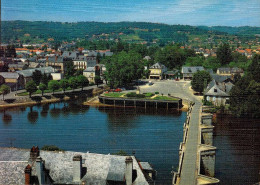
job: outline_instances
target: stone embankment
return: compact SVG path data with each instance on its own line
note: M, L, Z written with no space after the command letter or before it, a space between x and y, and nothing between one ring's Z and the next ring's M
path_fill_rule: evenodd
M184 123L183 130L183 142L180 143L179 152L179 164L178 171L173 173L173 185L186 184L195 185L212 184L218 184L220 180L214 178L215 174L215 163L216 147L213 146L213 131L214 127L212 124L212 114L207 113L203 112L208 108L206 107L197 107L194 114L194 103L191 103L188 110L186 122ZM194 121L199 121L199 124L194 124ZM194 148L194 154L191 153L193 146ZM198 134L196 134L196 129L198 129ZM198 141L195 141L197 136Z

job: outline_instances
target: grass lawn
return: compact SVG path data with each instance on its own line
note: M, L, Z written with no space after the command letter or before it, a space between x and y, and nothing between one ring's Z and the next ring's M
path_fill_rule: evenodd
M152 99L157 100L166 100L173 101L176 100L174 101L178 100L179 100L179 99L166 96L158 96Z
M125 94L126 93L115 92L112 92L108 93L104 93L105 96L112 97L119 97Z

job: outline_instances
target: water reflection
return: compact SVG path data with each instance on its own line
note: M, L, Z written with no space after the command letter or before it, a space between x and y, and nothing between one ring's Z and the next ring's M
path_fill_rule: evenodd
M260 120L253 119L237 118L227 115L224 116L218 115L214 135L215 135L214 139L215 145L218 148L216 162L216 176L221 180L221 184L232 184L237 185L241 184L246 185L250 185L260 181L260 141L259 137L260 129Z
M12 116L4 111L4 113L2 117L3 123L7 124L11 123L12 119Z
M39 115L37 111L33 111L33 107L30 107L30 110L27 115L27 118L30 123L35 124L37 122Z
M44 104L42 107L42 109L41 113L40 113L42 117L47 117L50 105L49 104Z

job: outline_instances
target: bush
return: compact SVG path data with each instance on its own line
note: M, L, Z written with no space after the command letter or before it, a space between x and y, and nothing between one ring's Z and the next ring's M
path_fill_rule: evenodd
M155 92L155 94L159 94L159 92Z
M41 149L41 150L50 151L63 151L63 150L54 145L44 145Z
M145 97L151 97L155 95L152 93L144 93Z

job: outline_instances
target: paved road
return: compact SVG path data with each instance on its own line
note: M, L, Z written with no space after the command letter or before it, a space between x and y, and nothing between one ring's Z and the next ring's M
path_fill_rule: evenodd
M201 100L197 97L193 95L191 90L189 89L190 87L190 82L186 81L177 81L169 80L165 81L162 81L154 82L154 85L150 86L142 86L140 87L141 91L141 93L149 92L153 92L157 91L164 94L168 94L169 93L174 96L179 97L183 99L187 99L196 103L194 105L192 110L190 122L188 135L185 147L183 163L181 174L181 178L180 185L195 185L196 183L197 164L197 149L198 145L199 123L199 114L201 107Z

